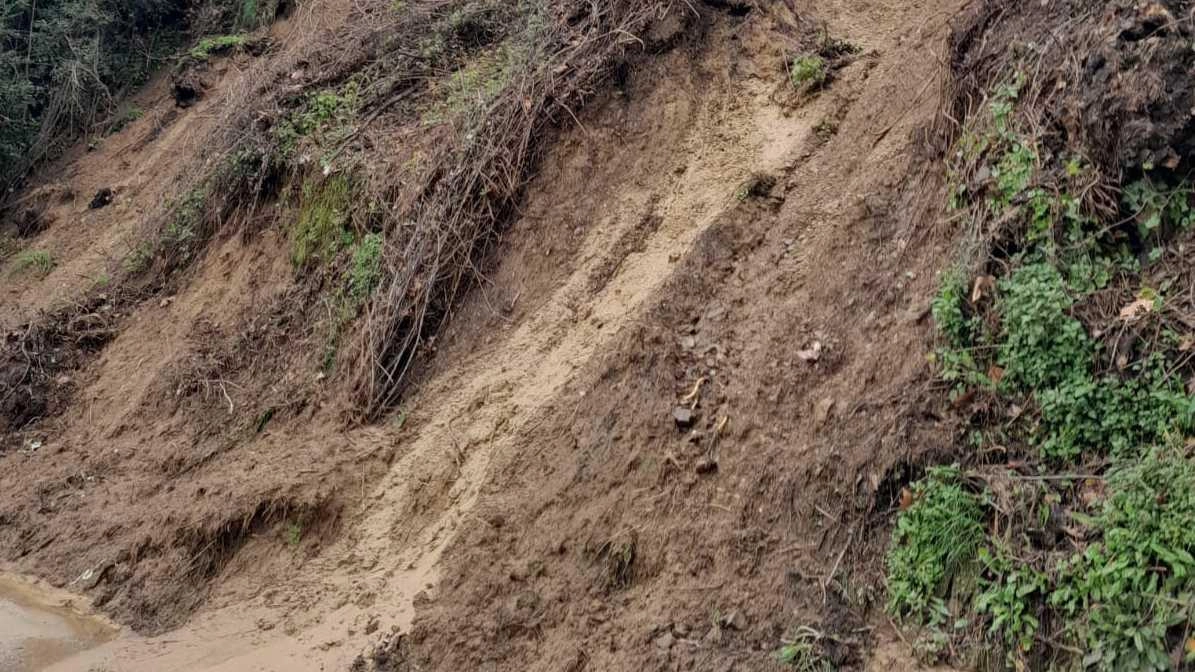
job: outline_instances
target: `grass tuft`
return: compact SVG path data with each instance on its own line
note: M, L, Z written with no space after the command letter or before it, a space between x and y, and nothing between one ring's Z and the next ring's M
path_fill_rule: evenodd
M30 250L22 253L17 256L15 261L14 272L32 272L41 277L48 275L58 264L50 252L42 250Z
M352 191L348 178L339 175L330 178L320 184L309 182L304 185L299 215L291 234L291 260L296 269L303 269L316 260L330 261L344 244Z
M887 560L888 610L897 616L925 622L943 598L951 580L964 564L972 561L984 539L984 511L983 500L964 486L958 467L934 467L925 478L912 485L912 504L898 516Z

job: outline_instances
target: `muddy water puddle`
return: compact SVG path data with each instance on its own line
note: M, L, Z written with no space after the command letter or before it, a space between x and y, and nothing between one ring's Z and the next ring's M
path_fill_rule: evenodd
M87 616L71 608L68 596L37 586L18 577L0 573L0 672L36 672L80 652L112 639L117 633L115 628L101 620Z

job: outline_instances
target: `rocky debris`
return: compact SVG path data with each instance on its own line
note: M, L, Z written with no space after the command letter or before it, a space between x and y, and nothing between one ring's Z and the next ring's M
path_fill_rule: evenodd
M807 348L800 350L796 353L801 360L810 363L816 363L821 356L823 347L820 341L814 340Z
M690 408L683 406L676 406L672 412L672 417L678 429L685 430L690 428L694 425L696 418L695 412Z
M813 419L815 427L821 428L833 416L835 405L835 399L827 397L819 400L814 404L813 411Z
M102 208L110 204L113 200L114 196L114 191L110 188L106 187L98 190L97 192L89 204L90 209L97 209Z
M724 616L721 620L721 625L728 629L741 631L746 630L748 623L746 618L742 611L736 610Z

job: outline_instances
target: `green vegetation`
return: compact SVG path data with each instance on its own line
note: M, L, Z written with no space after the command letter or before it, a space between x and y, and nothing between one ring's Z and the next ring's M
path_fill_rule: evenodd
M291 522L286 525L284 532L284 537L287 545L293 548L297 548L302 540L302 526L296 522Z
M1040 626L1040 621L1034 610L1034 603L1041 600L1047 593L1048 581L1045 574L1025 565L1009 555L1004 549L993 551L985 547L978 550L978 557L984 567L986 576L979 579L980 592L976 595L974 608L979 615L990 615L989 634L998 637L1009 650L1010 667L1016 668L1015 661L1031 649Z
M152 245L147 242L143 241L131 250L125 257L122 262L122 266L126 273L132 275L136 275L141 273L148 269L152 263L154 255L154 249Z
M356 308L364 304L380 281L381 277L381 267L383 248L383 236L378 233L370 233L363 237L354 249L349 273L347 294Z
M330 178L319 184L309 182L304 184L299 215L291 233L291 260L296 268L303 268L315 260L329 261L345 245L346 234L351 242L351 235L345 230L349 220L352 192L349 178L338 175Z
M117 133L124 129L127 125L143 117L145 112L135 105L128 105L119 110L110 123L106 132L107 135L112 135Z
M1099 670L1172 670L1170 634L1183 631L1195 618L1195 462L1178 447L1152 449L1142 459L1124 462L1108 475L1109 497L1090 524L1102 539L1065 564L1049 601L1068 617L1070 633L1085 648L1084 665ZM1187 662L1195 661L1195 652L1186 647Z
M190 57L196 61L206 61L214 54L222 53L242 47L246 42L246 36L238 34L211 36L202 39L188 52Z
M793 669L797 672L834 672L836 668L832 663L823 657L818 644L818 633L808 628L802 628L792 640L786 643L774 654L777 662Z
M48 275L56 266L56 261L50 252L42 250L32 250L21 253L17 256L15 261L14 272L23 272L30 271L35 273L40 276Z
M310 138L315 145L323 147L334 144L348 135L360 102L357 83L351 81L339 90L326 90L309 93L300 106L276 125L273 132L280 151L284 157L293 154L303 138Z
M804 54L793 59L790 66L790 80L793 87L798 88L809 86L817 87L824 83L827 77L827 66L825 61L820 55L812 54Z
M971 560L984 539L984 510L981 498L964 487L959 470L955 467L934 467L926 477L914 485L912 491L913 502L898 518L887 560L888 608L893 614L925 620L934 608L941 604L947 584L963 564Z
M153 71L181 48L188 35L238 28L245 31L272 17L272 12L261 12L252 1L253 22L245 24L246 0L50 0L10 0L0 10L0 187L16 184L35 163L56 155L77 138L102 132L95 122L110 116L127 93L146 80Z
M888 611L926 629L922 650L937 656L963 651L978 636L1004 647L1008 669L1165 670L1195 663L1195 458L1185 440L1195 429L1195 408L1190 361L1175 344L1186 341L1169 326L1167 294L1178 291L1166 270L1142 272L1165 257L1175 237L1195 227L1191 188L1171 177L1147 173L1121 186L1121 213L1101 214L1083 200L1090 195L1093 169L1081 156L1047 152L1018 117L1017 101L1025 78L1017 75L994 91L987 107L961 133L948 174L950 206L1010 228L989 252L997 278L964 266L943 275L931 307L940 342L933 357L956 402L1003 410L999 415L974 415L961 461L969 462L994 449L1020 456L1008 470L937 468L911 486L912 503L898 515L888 558ZM1132 298L1100 303L1111 292ZM1116 338L1134 333L1131 349Z

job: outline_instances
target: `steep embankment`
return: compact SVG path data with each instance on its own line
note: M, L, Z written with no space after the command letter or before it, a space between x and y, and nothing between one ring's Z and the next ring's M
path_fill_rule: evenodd
M906 462L949 445L948 431L923 420L932 411L925 348L934 275L950 254L934 225L941 198L927 130L938 108L948 21L959 3L948 1L762 7L739 3L671 7L637 42L651 51L624 60L593 104L569 118L524 189L511 223L478 262L489 272L449 319L417 373L418 387L374 425L343 423L344 389L324 365L321 314L333 312L331 281L307 282L311 269L294 272L292 223L305 212L283 197L263 215L220 230L197 262L143 300L117 303L110 337L65 378L61 414L21 430L4 460L1 534L15 567L70 586L151 637L129 633L53 668L141 670L346 669L354 664L382 669L760 669L802 626L817 633L817 648L840 666L862 665L895 638L876 617L880 531ZM68 240L118 240L129 208L161 198L173 151L187 148L152 130L163 102L124 132L138 147L126 159L150 179L117 190L117 204L91 213L94 238L67 226L85 207L74 200L28 248L59 245L72 261ZM243 101L243 82L270 73L286 83L319 71L290 51L239 71L248 53L221 62L230 79L168 126L199 134L218 105ZM69 262L42 279L23 279L11 325L82 289ZM379 113L364 142L376 165L405 165L421 139L398 119ZM336 7L315 2L272 31L281 43L313 44ZM80 158L77 194L98 186L114 155L93 153ZM354 14L347 12L329 31L349 32Z

